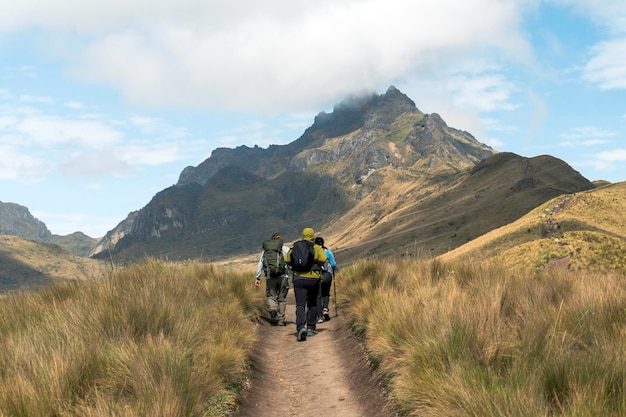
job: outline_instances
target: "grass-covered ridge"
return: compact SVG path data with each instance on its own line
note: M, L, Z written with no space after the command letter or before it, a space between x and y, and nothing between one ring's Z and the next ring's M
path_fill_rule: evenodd
M341 271L338 281L341 310L348 318L351 328L362 337L372 361L385 376L390 397L402 415L429 416L626 416L626 275L622 273L555 272L539 273L506 270L500 267L445 263L438 260L393 262L379 260L362 262Z
M265 297L250 284L249 275L227 272L206 264L175 265L149 260L113 274L102 283L84 282L55 284L38 292L15 293L0 299L0 415L13 417L62 416L201 416L224 415L235 407L239 387L246 376L249 352L256 339L249 320L259 314Z
M626 272L626 181L591 190L572 194L566 194L550 200L536 208L514 222L493 230L462 246L440 256L442 261L486 261L495 262L518 268L527 268L538 270L550 268L557 263L571 270L602 272L607 271Z

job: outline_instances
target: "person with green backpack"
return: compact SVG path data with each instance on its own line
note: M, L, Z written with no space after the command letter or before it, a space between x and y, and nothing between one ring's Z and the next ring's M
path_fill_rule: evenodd
M291 249L283 243L281 233L277 232L272 235L271 239L263 241L263 249L257 266L257 270L255 276L255 286L259 288L260 284L261 273L264 273L266 280L266 293L267 305L270 316L270 324L276 325L286 326L286 319L285 315L286 307L286 299L289 289L289 268L285 262L285 254Z
M296 304L296 333L298 341L306 341L308 337L313 336L317 334L316 326L317 322L317 298L320 286L321 272L321 268L327 260L327 256L322 247L314 243L315 234L313 228L304 228L302 232L302 239L293 243L293 247L288 252L285 256L285 261L291 266L293 278L293 285Z

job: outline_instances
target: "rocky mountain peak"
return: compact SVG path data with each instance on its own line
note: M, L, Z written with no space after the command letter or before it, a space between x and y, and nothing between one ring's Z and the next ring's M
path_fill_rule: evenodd
M333 137L340 136L361 128L380 128L392 122L403 113L419 111L416 107L414 102L394 86L390 86L385 94L381 95L369 93L350 95L335 106L332 113L321 112L316 116L313 124L307 131L311 132L322 131L324 133L314 136Z
M5 202L0 202L0 235L12 235L31 240L42 242L47 240L51 237L51 233L47 228L45 224L33 216L27 208L15 203Z
M142 209L131 214L102 240L94 256L107 256L107 249L130 257L163 254L180 257L208 256L216 257L256 250L264 230L279 230L286 236L298 236L303 224L342 235L344 240L351 237L348 229L342 231L342 225L361 224L369 230L383 215L404 210L424 212L413 205L426 200L429 194L447 196L439 190L462 180L479 161L498 153L466 132L448 126L438 113L425 114L418 110L414 102L393 86L383 94L366 93L349 97L336 105L331 113L321 112L299 138L287 145L273 145L267 148L241 146L233 149L222 148L214 150L210 157L197 166L184 169L177 184L160 192ZM533 184L557 190L579 189L577 182L563 186L552 180L544 180L546 170L541 170L542 178L533 178ZM529 199L526 205L536 204L539 199ZM550 193L536 193L540 200ZM514 213L528 207L521 204ZM406 219L396 225L402 229ZM561 177L569 175L565 169Z

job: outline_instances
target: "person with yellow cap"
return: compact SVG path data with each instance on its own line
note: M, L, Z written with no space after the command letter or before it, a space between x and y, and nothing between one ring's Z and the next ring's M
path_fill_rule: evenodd
M294 243L293 246L285 256L285 262L291 266L293 277L293 286L296 303L296 329L298 341L303 341L316 334L317 312L317 299L320 286L321 273L322 267L327 260L327 256L324 250L321 246L314 243L315 233L312 228L304 228L302 232L302 239Z

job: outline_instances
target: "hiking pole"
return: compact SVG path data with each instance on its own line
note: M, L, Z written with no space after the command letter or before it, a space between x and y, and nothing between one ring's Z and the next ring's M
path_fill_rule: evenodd
M338 315L337 297L336 290L336 282L334 269L333 267L332 272L333 287L334 297L335 313L335 317L339 316Z

